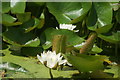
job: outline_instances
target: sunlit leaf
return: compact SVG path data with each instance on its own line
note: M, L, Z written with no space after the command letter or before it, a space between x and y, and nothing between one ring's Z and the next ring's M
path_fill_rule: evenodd
M39 29L43 27L45 23L45 15L42 13L40 17L40 19L39 23L37 27Z
M100 34L97 36L104 40L111 43L119 43L120 41L120 31L115 32L117 33L113 32L112 34Z
M11 0L10 5L12 14L13 13L24 13L25 12L26 2L25 1L27 0Z
M113 24L110 24L106 25L95 30L97 33L105 33L109 31L113 26Z
M61 2L57 3L59 2L55 2L53 3L52 1L51 3L47 3L47 6L50 12L55 16L59 23L71 23L69 22L74 23L81 21L83 18L83 14L85 16L89 9L90 9L91 5L91 3L87 3L83 2L84 3L73 2L75 3L65 2L66 3ZM73 22L72 19L75 19Z
M99 56L91 56L82 54L76 55L78 56L74 56L71 54L66 54L66 56L69 62L80 71L83 72L94 71L102 69L101 70L104 68L103 63L103 61L105 57Z
M113 66L109 66L110 69L105 69L104 72L111 73L115 75L112 77L117 78L119 77L119 74L120 66L115 65Z
M2 14L2 18L0 22L1 23L5 26L12 26L21 25L23 23L19 22L14 22L18 19L8 14Z
M2 12L0 13L6 13L10 11L10 2L2 2ZM1 10L0 9L0 11L1 11Z
M72 70L64 71L52 70L52 73L54 78L59 78L57 77L61 78L59 77L64 78L72 78L73 73L74 74L78 74L79 73L78 70Z
M7 50L3 52L3 53L7 54L6 55L2 57L2 61L5 62L7 62L17 64L29 71L27 74L27 75L24 74L20 75L15 74L15 73L12 75L16 75L18 76L14 76L14 78L21 78L22 76L23 75L24 75L24 78L26 76L26 78L30 77L31 76L33 78L50 78L49 71L49 69L45 67L45 66L41 64L37 64L37 60L33 58L24 57L20 56L17 56L10 54L11 52ZM29 76L28 75L28 74L32 74Z
M40 42L39 38L35 38L35 36L32 32L30 33L24 33L24 29L23 31L22 28L13 28L11 27L7 29L9 30L3 33L3 40L8 43L15 45L22 46L26 46L35 47L39 45L40 43Z
M2 23L7 22L8 23L12 23L17 20L17 19L8 14L2 14Z
M100 53L103 51L102 49L95 45L95 47L94 45L92 49L89 53L93 54Z
M12 63L6 62L2 62L4 63L0 64L0 69L4 69L16 71L23 72L29 72L24 68L23 68L19 65Z
M79 44L82 43L85 40L74 33L74 32L68 30L63 30L63 29L57 30L53 28L49 28L45 30L45 32L44 33L46 37L46 41L48 41L48 42L50 41L51 43L54 35L65 35L67 37L67 41L66 41L67 42L67 45L76 45L76 44ZM44 48L45 46L48 46L47 44L44 45ZM50 45L49 46L50 46Z
M40 43L40 39L38 37L33 40L31 40L25 43L25 46L37 47Z
M92 7L91 10L87 19L87 26L88 26L88 29L93 30L95 31L98 28L99 29L99 28L102 28L102 30L100 29L102 32L105 32L105 29L108 29L108 30L106 30L106 32L111 28L111 26L105 26L109 24L111 24L112 21L112 7L111 6L110 3L107 2L94 2ZM102 31L104 29L104 31ZM108 27L108 28L105 27ZM100 33L100 30L99 33ZM107 17L107 18L106 18ZM102 28L103 27L103 28ZM105 28L105 29L104 28Z

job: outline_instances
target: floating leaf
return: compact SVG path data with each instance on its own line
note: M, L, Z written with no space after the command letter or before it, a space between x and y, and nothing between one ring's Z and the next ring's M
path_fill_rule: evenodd
M95 30L97 33L105 33L109 31L113 26L113 24L110 24L106 25Z
M77 74L80 72L77 70L73 70L63 71L53 70L51 71L54 78L72 78L72 75Z
M2 13L8 13L10 10L10 2L2 2L2 9L0 11L2 10L1 14Z
M104 72L111 73L115 75L112 77L117 78L119 77L119 74L120 66L116 65L113 66L107 66L111 69L105 69Z
M2 21L0 21L0 23L1 23L6 26L14 26L22 24L21 22L14 22L18 19L8 14L2 14Z
M5 62L7 62L17 64L29 71L30 72L27 72L27 75L23 74L21 75L25 75L23 77L27 78L28 77L32 76L30 77L35 78L50 78L49 71L49 69L45 67L45 66L41 64L37 64L37 60L33 58L24 57L20 56L17 56L10 54L11 52L7 50L6 49L3 53L6 55L2 57L2 61ZM21 78L22 76L20 75L15 74L15 73L12 75L16 75L18 76L14 76L14 78ZM28 74L32 74L30 76Z
M98 27L98 31L100 27L101 28L99 32L100 34L100 31L105 32L105 28L106 29L109 29L107 30L106 31L106 32L112 27L110 26L105 26L111 24L112 20L112 8L110 4L111 3L105 2L101 2L97 3L99 2L94 2L88 17L87 20L87 25L88 29L93 30L95 31ZM104 31L101 30L103 30L104 28Z
M103 61L105 57L101 56L92 56L88 55L80 54L76 56L74 56L71 54L66 54L66 56L69 62L80 71L83 72L94 71L99 70L104 68L103 63Z
M12 23L17 20L17 19L8 14L2 14L2 23L7 22L8 23Z
M40 39L38 37L25 43L25 46L28 46L31 47L29 46L33 47L37 47L40 43Z
M46 41L50 42L48 41L52 42L53 36L56 35L65 35L67 39L66 41L67 45L74 45L82 43L84 40L85 39L81 38L73 32L68 30L61 29L57 30L53 28L49 28L47 29L46 29L44 33L46 37ZM47 44L45 44L44 47L47 47ZM49 45L50 47L50 44Z
M37 27L39 29L43 27L45 23L45 15L42 13L40 17L40 19L39 23Z
M111 43L119 43L120 41L120 31L115 32L117 33L113 32L112 34L100 34L97 36L104 40Z
M21 26L25 31L25 33L27 33L31 31L37 27L38 27L39 23L40 25L40 20L36 18L33 18L29 20L21 25Z
M39 45L40 43L40 42L39 38L36 38L34 34L32 32L30 33L24 33L24 29L23 31L22 28L15 28L11 27L7 29L9 30L3 33L3 39L4 41L13 45L24 46L35 47Z
M29 12L25 12L27 13L22 13L16 14L16 15L18 19L18 21L23 22L21 23L28 21L31 17L31 13Z
M13 13L24 13L26 6L26 2L25 1L27 0L11 0L10 5L12 14Z
M103 51L102 49L95 45L95 47L94 45L92 49L89 53L93 54L100 53Z
M51 41L47 41L41 46L45 49L47 49L51 47L52 46L52 42Z
M24 68L23 68L19 65L12 63L6 62L2 62L4 63L0 64L0 69L4 69L16 71L23 72L29 72Z
M51 13L55 16L59 23L71 23L69 22L74 23L81 21L84 17L90 8L91 7L91 3L84 3L86 2L81 3L75 2L74 3L68 2L64 2L66 3L61 2L57 3L59 2L55 2L53 3L54 2L48 3L47 2L47 6L50 12ZM72 19L75 19L73 22Z

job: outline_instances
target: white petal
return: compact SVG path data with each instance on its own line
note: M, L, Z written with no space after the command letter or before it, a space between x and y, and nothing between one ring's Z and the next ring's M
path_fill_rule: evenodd
M60 60L58 64L59 65L66 64L67 60Z
M43 61L42 57L40 57L37 53L37 57L42 64L45 62Z
M71 24L60 24L60 29L65 29L72 30L77 27Z
M70 66L71 66L73 65L68 62L66 63Z
M46 66L50 68L53 68L57 63L57 61L47 60L47 65Z

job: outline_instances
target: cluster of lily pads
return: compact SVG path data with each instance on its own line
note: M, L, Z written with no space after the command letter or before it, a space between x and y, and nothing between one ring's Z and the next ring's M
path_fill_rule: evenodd
M119 2L62 2L29 2L21 0L11 0L7 2L1 1L0 5L2 5L2 9L0 9L0 15L3 19L0 19L0 23L2 26L2 32L0 33L0 37L2 40L2 50L0 50L0 58L2 58L3 63L0 63L0 73L5 73L2 77L10 77L17 78L21 77L34 78L57 78L61 77L66 78L72 78L76 77L81 78L119 78L119 70L120 68L118 59L119 60L120 38L120 9ZM41 64L37 63L38 59Z

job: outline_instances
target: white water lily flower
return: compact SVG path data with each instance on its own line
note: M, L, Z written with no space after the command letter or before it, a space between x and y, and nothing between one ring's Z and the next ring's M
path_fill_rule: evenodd
M67 29L75 32L79 32L79 30L72 30L76 28L76 26L71 24L60 24L59 28L62 29ZM58 30L58 27L55 28Z
M65 29L72 30L77 27L71 24L60 24L60 29Z
M41 56L37 55L37 57L41 63L45 65L50 68L56 68L58 64L59 65L65 64L63 65L68 64L69 66L69 63L71 67L71 64L66 61L68 60L62 60L63 56L61 56L61 53L56 54L56 52L55 51L51 52L53 51L49 51L45 52L45 50L42 54L41 52ZM46 61L46 65L45 63Z

